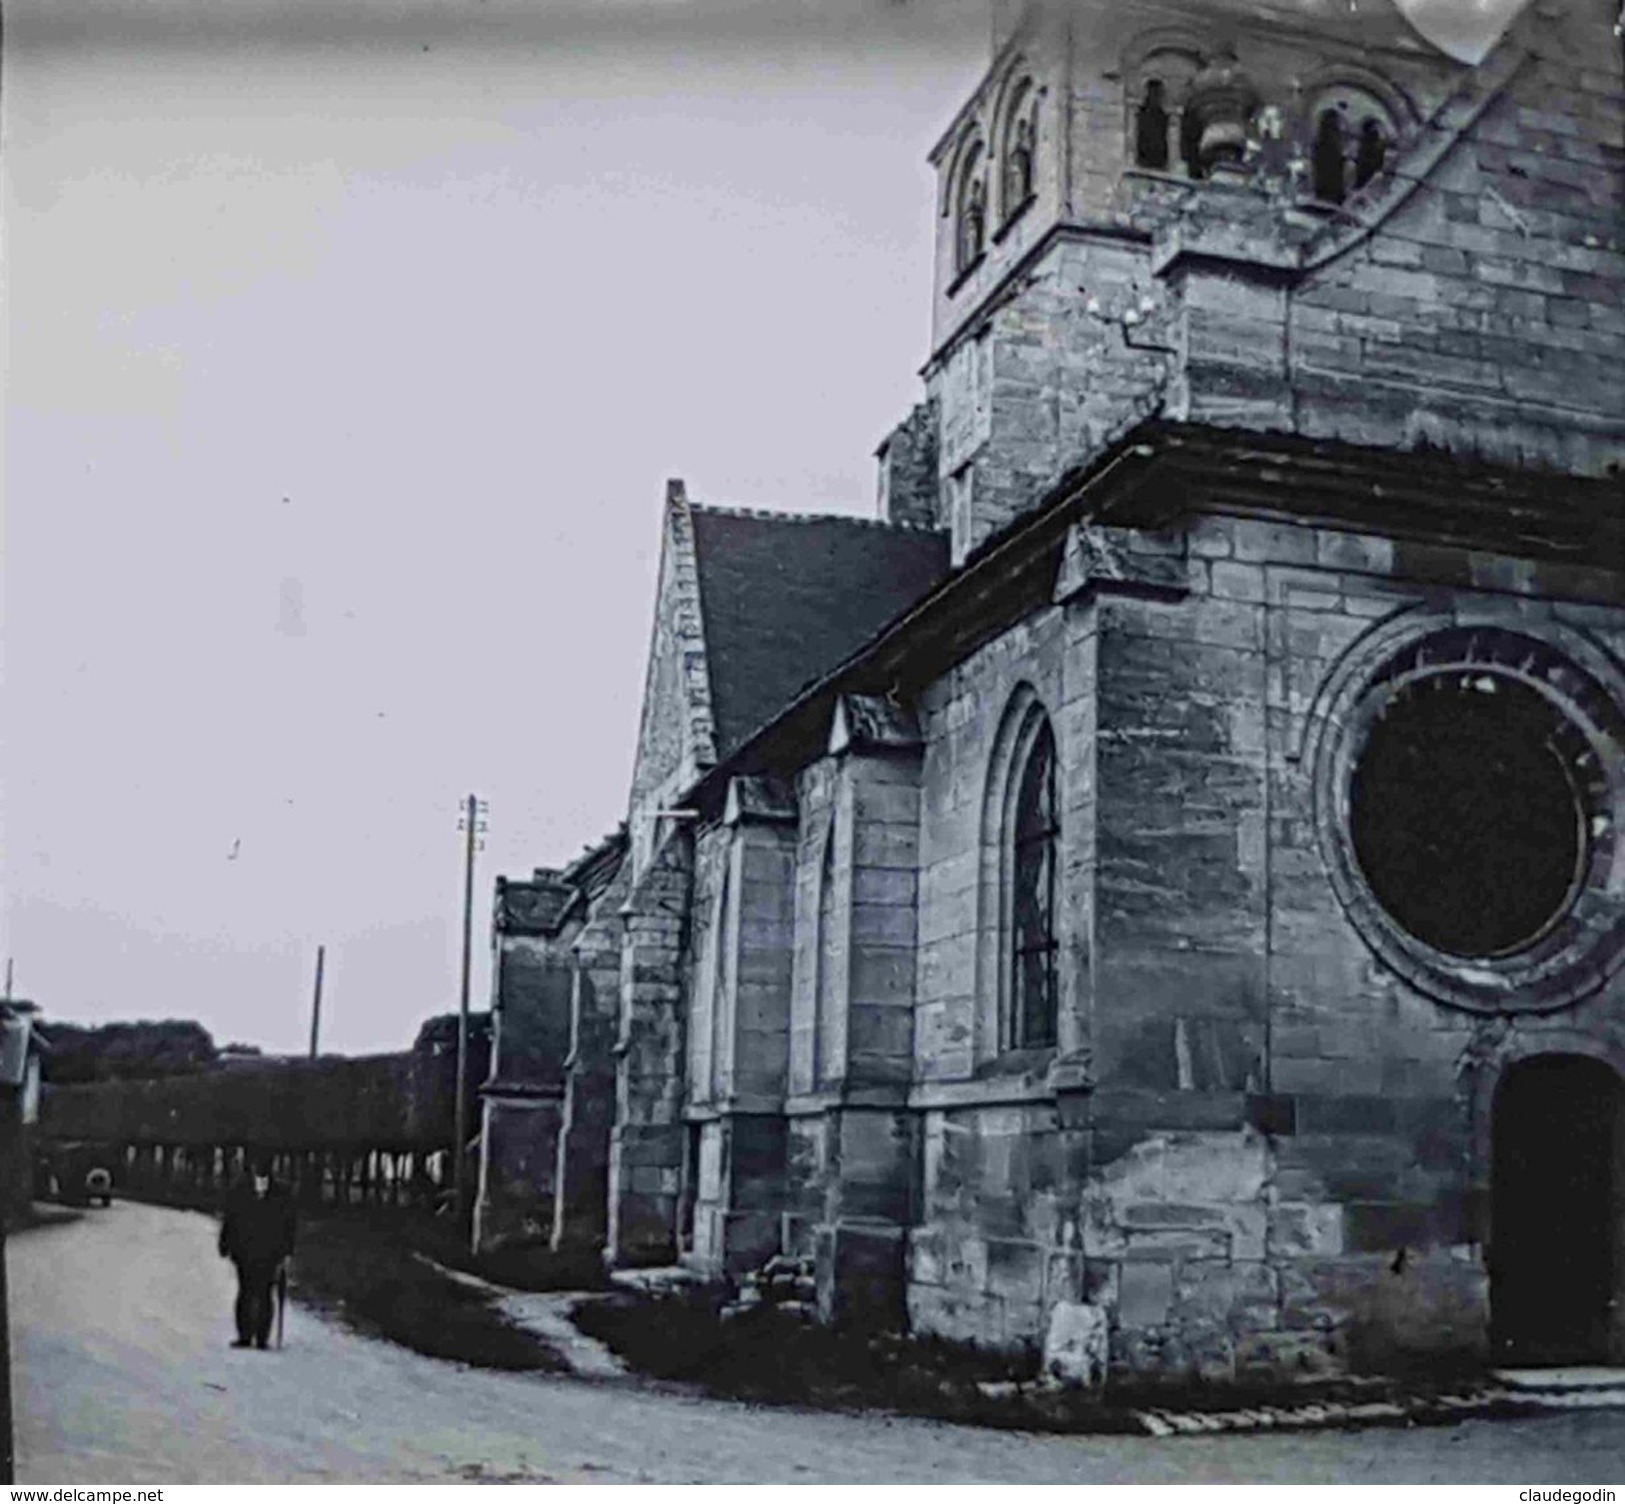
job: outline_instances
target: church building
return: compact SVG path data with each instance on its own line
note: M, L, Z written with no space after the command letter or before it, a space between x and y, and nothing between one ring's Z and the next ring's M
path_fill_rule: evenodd
M1219 1378L1337 1373L1437 1358L1625 1363L1625 91L1616 0L1531 0L1476 64L1436 47L1391 0L1014 0L994 6L992 65L938 142L934 321L921 402L882 444L876 521L708 507L671 482L634 780L624 829L568 867L497 886L496 1064L485 1094L479 1244L537 1242L623 1267L680 1264L717 1281L794 1259L816 1280L818 1316L1020 1352L1064 1324L1093 1333L1113 1373Z

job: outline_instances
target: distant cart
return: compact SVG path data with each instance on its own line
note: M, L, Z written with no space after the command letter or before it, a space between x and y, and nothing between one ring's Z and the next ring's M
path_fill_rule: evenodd
M99 1144L57 1143L44 1150L36 1160L34 1192L37 1199L53 1200L76 1206L110 1206L115 1192L112 1153Z

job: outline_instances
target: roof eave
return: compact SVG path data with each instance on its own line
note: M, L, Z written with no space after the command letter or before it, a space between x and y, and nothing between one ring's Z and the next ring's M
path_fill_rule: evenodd
M1070 525L1086 516L1155 528L1196 512L1267 516L1313 526L1368 528L1379 515L1383 529L1470 546L1515 548L1560 557L1573 545L1555 528L1542 535L1531 526L1543 519L1585 532L1590 519L1618 518L1614 530L1625 533L1625 489L1620 482L1537 470L1521 470L1441 453L1371 449L1285 434L1226 429L1153 417L1130 429L1093 460L1065 474L1035 507L990 540L855 653L800 692L784 709L690 787L679 803L703 809L718 805L731 776L770 769L775 752L797 743L797 728L820 702L841 690L882 691L893 686L895 666L926 647L933 625L963 602L1059 543ZM802 729L800 740L815 748L821 738Z

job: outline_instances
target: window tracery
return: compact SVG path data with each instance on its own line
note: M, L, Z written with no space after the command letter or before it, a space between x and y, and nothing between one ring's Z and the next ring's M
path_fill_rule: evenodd
M1058 1048L1061 1038L1060 999L1062 827L1057 741L1047 709L1031 684L1022 682L1013 689L990 748L981 818L974 1057L980 1067L997 1070L1003 1057Z
M1056 863L1059 826L1056 803L1054 739L1047 718L1041 719L1019 769L1011 843L1010 872L1010 975L1007 1029L1010 1047L1020 1049L1054 1046L1056 1039L1058 986L1056 926Z

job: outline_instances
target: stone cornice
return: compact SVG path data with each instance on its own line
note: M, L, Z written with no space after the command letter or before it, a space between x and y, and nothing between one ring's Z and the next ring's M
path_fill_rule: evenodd
M832 697L838 692L875 694L895 685L905 697L1014 621L1051 604L1061 552L1071 524L1083 520L1156 532L1191 514L1208 512L1281 518L1309 524L1375 529L1421 541L1450 541L1530 557L1625 557L1625 510L1619 481L1475 461L1440 452L1367 448L1340 442L1153 419L1127 430L1110 448L1064 474L1035 506L982 546L911 609L855 654L806 689L732 756L688 791L691 804L721 808L724 774L786 772L826 751Z
M800 816L794 788L775 778L742 776L731 779L728 786L723 822L728 825L747 823L796 824Z
M668 485L667 514L667 541L672 553L672 600L661 604L671 607L673 626L679 645L679 662L687 709L688 755L695 768L711 767L716 761L716 732L692 519L685 488L679 480Z
M833 714L828 750L833 756L855 749L911 750L922 746L920 729L913 710L897 700L883 696L844 694L837 698Z

